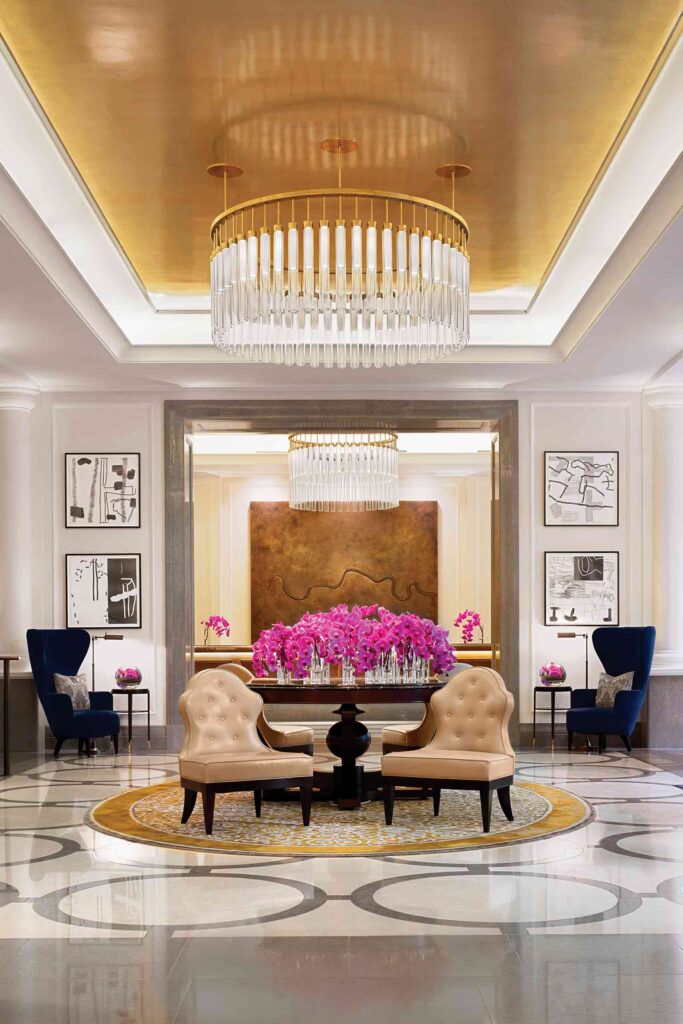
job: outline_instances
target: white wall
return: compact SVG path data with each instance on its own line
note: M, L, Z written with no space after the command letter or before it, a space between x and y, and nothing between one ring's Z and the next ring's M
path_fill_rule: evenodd
M575 686L584 685L584 640L557 639L558 627L545 627L544 622L544 550L617 550L620 554L620 625L641 624L643 601L642 572L642 483L640 396L617 395L580 397L546 396L526 399L520 406L520 581L521 635L520 679L521 721L531 720L532 692L539 666L550 658L563 664L568 672L568 682ZM618 450L620 458L620 518L617 527L547 527L543 525L544 451L549 450ZM595 686L600 666L590 643L589 684ZM576 631L587 631L577 625Z
M125 661L139 664L151 689L155 723L164 721L165 667L163 580L163 398L198 397L197 391L166 394L43 394L34 413L35 452L39 527L34 538L34 618L28 625L64 625L64 554L88 549L142 552L143 629L128 632L125 642L98 645L98 686L109 686L113 667ZM522 721L530 721L531 693L538 667L550 655L568 666L573 683L582 681L582 642L557 640L552 629L543 626L543 550L583 548L617 549L621 554L621 624L639 624L642 614L641 427L640 394L601 392L578 394L472 392L434 393L433 398L519 398L520 425L520 668ZM142 454L142 528L134 531L67 531L64 527L63 494L63 452L78 450L136 450ZM543 450L551 448L619 449L621 472L621 524L615 528L544 528L542 486ZM201 398L226 398L226 392L201 392ZM458 593L446 600L458 607L464 596ZM286 496L284 489L268 492L278 501ZM238 543L235 524L230 523L231 543ZM244 494L238 500L245 508L250 499ZM446 569L441 584L449 586ZM375 397L416 397L384 394ZM411 490L404 481L404 496Z
M38 454L48 497L42 542L44 574L41 585L52 600L42 602L43 623L60 627L65 626L65 554L70 553L140 552L141 558L141 629L122 629L124 640L98 643L96 649L96 685L99 690L114 687L113 673L118 665L136 665L142 670L143 686L149 686L153 725L165 722L165 651L163 602L164 574L163 420L160 400L133 401L115 398L60 400L45 401L41 414L45 445L41 444ZM65 528L64 469L64 452L90 452L107 451L140 452L141 524L140 529L69 529ZM47 568L52 565L51 586Z

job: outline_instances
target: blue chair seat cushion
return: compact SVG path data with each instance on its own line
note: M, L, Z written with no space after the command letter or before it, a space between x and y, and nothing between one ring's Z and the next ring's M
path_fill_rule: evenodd
M82 739L117 735L120 730L120 718L116 712L103 710L85 710L74 712L72 722L72 737Z
M614 708L583 708L568 710L566 719L567 729L571 732L575 732L583 734L611 734L616 732L616 728L621 724L615 716Z

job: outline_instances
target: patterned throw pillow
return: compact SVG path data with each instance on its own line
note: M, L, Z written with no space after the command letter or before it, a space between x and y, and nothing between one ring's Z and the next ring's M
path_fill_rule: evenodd
M74 711L86 710L90 709L90 704L86 674L81 674L71 677L55 673L54 678L55 690L59 693L66 693L71 699Z
M613 677L606 673L601 673L598 684L596 700L596 707L609 708L613 708L615 702L616 694L623 690L631 690L634 676L634 672L629 672Z

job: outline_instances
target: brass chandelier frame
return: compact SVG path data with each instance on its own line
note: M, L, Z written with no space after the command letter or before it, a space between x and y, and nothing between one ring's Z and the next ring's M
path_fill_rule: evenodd
M390 225L394 216L400 229L413 233L426 233L455 245L466 255L469 236L469 227L464 217L451 207L438 202L411 195L379 190L338 187L300 190L262 196L244 201L223 210L212 222L210 231L214 255L232 242L260 231L282 227L282 213L290 212L290 223L296 223L302 201L306 203L304 226L312 222L311 203L319 200L322 208L320 221L327 222L329 214L336 214L337 221L344 221L344 214L352 213L352 222L360 221L359 214L364 203L368 224L375 224L375 201L380 213L384 212L384 225ZM337 200L337 211L327 209L327 199ZM411 212L413 216L404 218L405 212ZM349 200L354 206L349 212Z

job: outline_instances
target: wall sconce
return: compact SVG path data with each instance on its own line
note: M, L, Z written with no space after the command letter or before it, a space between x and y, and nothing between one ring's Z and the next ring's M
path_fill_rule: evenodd
M588 645L589 633L569 632L557 632L557 638L573 638L582 637L585 641L585 688L588 689Z

